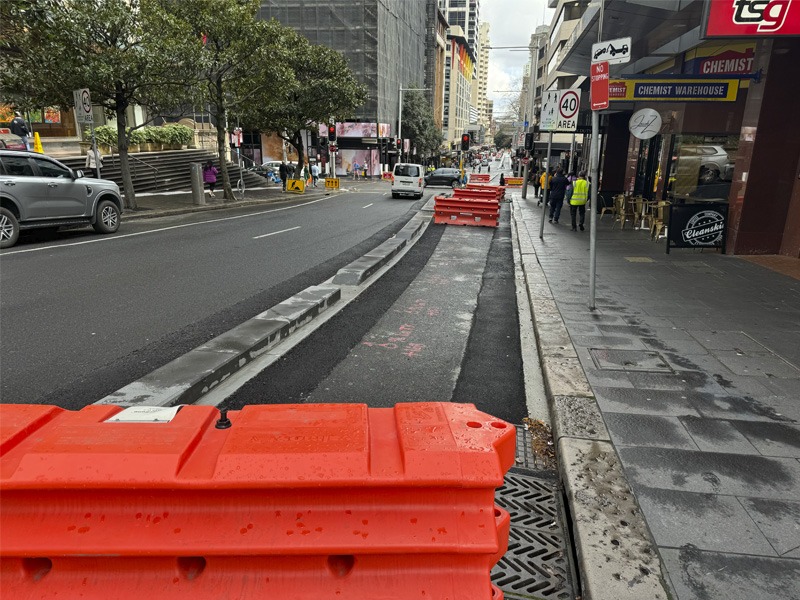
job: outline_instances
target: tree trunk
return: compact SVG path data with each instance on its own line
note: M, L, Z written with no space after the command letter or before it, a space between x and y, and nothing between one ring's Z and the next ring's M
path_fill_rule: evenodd
M296 150L298 155L298 163L295 172L294 179L300 179L302 170L305 165L305 159L302 132L298 130L292 133L291 141L290 142Z
M117 88L116 99L117 140L118 149L123 186L124 203L126 209L137 209L134 186L132 179L128 154L127 125L127 114L126 116L127 103L118 84Z
M215 100L214 104L215 110L214 116L216 121L217 139L217 147L219 158L223 187L223 198L224 202L229 202L234 200L229 173L227 167L227 133L226 129L227 119L227 114L224 96L222 78L217 76L215 87Z

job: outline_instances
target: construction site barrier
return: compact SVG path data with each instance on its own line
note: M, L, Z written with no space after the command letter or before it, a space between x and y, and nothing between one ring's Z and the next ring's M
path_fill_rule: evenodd
M491 179L491 175L488 173L484 174L476 173L470 173L469 176L469 182L471 183L475 182L476 183L480 182L481 183L488 183Z
M222 414L214 407L190 406L167 408L93 405L76 412L42 405L0 405L0 587L8 598L157 599L248 599L338 600L351 598L497 600L503 595L490 581L490 570L508 548L509 515L494 505L494 492L515 459L515 428L468 405L445 403L401 403L392 408L372 408L359 404L260 405Z
M499 219L499 204L497 200L491 199L467 198L436 196L434 204L434 223L440 224L466 225L496 227Z
M505 182L506 186L511 187L522 187L523 183L523 177L506 177Z
M462 198L474 198L495 200L499 202L504 198L505 189L498 186L492 186L481 184L467 184L466 188L457 188L453 190L453 197Z

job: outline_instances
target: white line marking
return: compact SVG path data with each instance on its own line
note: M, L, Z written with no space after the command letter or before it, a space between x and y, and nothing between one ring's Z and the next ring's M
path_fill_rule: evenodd
M263 238L282 233L302 228L299 226L295 226L297 227L294 227L278 231L253 237L254 240Z
M375 203L371 203L367 205L362 207L363 208L367 208L373 205Z
M111 242L126 238L177 229L250 217L258 216L275 212L299 208L303 206L320 202L330 198L324 197L297 205L267 210L260 212L208 220L196 223L190 223L166 227L152 230L95 239L58 245L35 248L2 253L3 257L17 254L34 252L46 250L50 250L101 242Z

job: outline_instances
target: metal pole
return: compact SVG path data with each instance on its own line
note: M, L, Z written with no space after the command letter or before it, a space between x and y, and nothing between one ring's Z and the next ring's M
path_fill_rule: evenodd
M527 161L524 165L523 171L523 175L522 198L527 200L527 190L528 184L529 166L530 160L529 155L529 151L525 150L525 157Z
M570 152L570 159L568 163L568 173L571 173L575 171L575 156L576 136L573 132L571 141Z
M545 175L544 195L542 217L540 227L540 239L543 239L544 228L544 224L546 217L549 192L549 187L550 179L549 175L550 167L550 160L552 141L553 134L550 130L548 138Z
M589 259L589 290L588 309L595 310L596 254L597 222L597 212L599 152L599 111L592 111L591 168L591 192L590 215L590 236Z
M96 175L99 180L101 177L101 170L100 161L96 159L98 158L97 145L97 141L95 135L94 123L92 118L92 122L90 124L90 128L92 143L92 151L96 160L96 167L97 171ZM113 155L113 149L112 152Z
M399 162L402 162L403 145L402 138L402 107L403 109L402 100L402 95L403 89L401 86L399 89L399 102L398 125L398 134L397 136L400 141L400 146L398 149Z

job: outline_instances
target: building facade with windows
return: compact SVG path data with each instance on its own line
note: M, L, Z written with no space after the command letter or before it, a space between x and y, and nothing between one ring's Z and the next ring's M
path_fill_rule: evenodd
M427 16L425 78L424 85L426 89L425 93L432 107L434 122L439 131L443 130L444 101L445 67L448 43L447 38L447 32L448 24L444 13L439 9L437 0L427 0Z
M470 123L471 91L472 81L475 75L475 60L474 55L460 27L451 25L448 36L448 51L445 68L445 99L443 127L443 134L445 138L445 143L452 150L459 148L461 136L466 130Z

